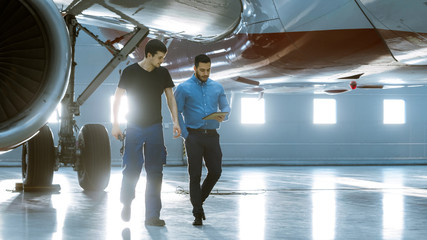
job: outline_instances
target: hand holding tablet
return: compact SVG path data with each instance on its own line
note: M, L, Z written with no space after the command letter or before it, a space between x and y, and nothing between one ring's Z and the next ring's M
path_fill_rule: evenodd
M208 114L210 115L204 117L204 118L201 119L206 120L217 120L217 118L218 116L224 118L225 118L225 116L229 113L227 112L215 112L211 114Z

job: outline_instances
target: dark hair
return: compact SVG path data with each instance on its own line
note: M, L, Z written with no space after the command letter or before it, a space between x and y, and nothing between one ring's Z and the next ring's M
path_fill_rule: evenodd
M150 40L149 40L145 47L145 54L146 58L149 52L153 57L158 51L165 53L167 52L167 49L164 43L163 44L160 40L154 39Z
M205 63L211 63L211 60L207 55L203 54L199 54L201 55L197 55L195 58L195 59L194 63L196 68L198 67L200 62Z

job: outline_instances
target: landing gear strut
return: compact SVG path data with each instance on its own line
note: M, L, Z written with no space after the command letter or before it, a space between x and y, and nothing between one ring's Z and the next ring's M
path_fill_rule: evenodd
M65 19L70 35L72 47L72 61L70 78L68 87L65 95L62 100L61 121L57 151L55 151L52 134L48 126L44 126L36 136L24 145L22 157L22 168L24 191L26 186L35 186L40 187L52 185L53 170L57 170L61 163L66 166L70 164L77 173L80 185L84 190L91 191L102 191L107 187L110 178L111 162L111 155L109 137L108 133L105 127L99 124L90 124L84 125L79 131L73 116L79 116L80 112L79 108L109 75L120 62L125 60L128 56L148 34L149 30L146 28L136 28L131 37L121 50L117 50L112 46L99 40L96 35L92 34L89 30L78 24L74 16L66 15ZM111 60L101 71L83 92L76 101L74 101L75 53L75 46L77 37L80 30L84 30L87 33L102 45L112 51L114 56ZM76 140L75 133L79 132Z

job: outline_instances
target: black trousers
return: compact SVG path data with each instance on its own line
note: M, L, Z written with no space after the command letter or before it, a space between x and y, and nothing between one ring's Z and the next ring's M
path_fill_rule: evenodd
M207 133L194 131L190 131L188 136L185 141L185 145L188 159L188 170L190 178L190 182L189 186L190 190L190 198L193 208L193 216L203 213L202 204L209 195L214 186L221 176L222 168L222 154L219 142L219 136L216 132ZM200 186L202 171L202 161L204 160L207 171L207 175L202 184Z

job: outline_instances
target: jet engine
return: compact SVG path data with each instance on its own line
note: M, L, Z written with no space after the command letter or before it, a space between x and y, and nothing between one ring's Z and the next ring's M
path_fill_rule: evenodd
M0 1L0 151L5 151L16 147L35 135L38 131L47 121L49 117L63 97L68 84L71 62L71 49L68 31L63 18L54 3L49 0L15 0L13 1Z

